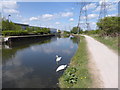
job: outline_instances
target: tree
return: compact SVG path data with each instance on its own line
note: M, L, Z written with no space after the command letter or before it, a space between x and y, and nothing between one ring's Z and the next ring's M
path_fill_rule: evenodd
M22 29L21 26L17 25L16 25L12 22L11 21L9 22L8 20L4 19L2 19L2 30L21 30Z
M78 34L76 33L80 33L81 29L80 27L73 27L73 30L72 28L71 33Z
M22 30L22 27L18 25L15 25L15 30Z
M61 33L61 30L58 30L58 33Z
M99 22L97 24L98 28L104 32L102 33L109 35L114 34L119 32L120 28L120 26L117 24L120 23L120 17L106 17L104 18L99 20Z
M70 32L68 31L64 31L64 34L70 34Z

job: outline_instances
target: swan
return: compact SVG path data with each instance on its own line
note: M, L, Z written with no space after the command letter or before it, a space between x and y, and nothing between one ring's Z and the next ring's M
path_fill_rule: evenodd
M4 42L8 41L9 37L5 37L4 40Z
M60 61L62 58L63 57L59 57L57 54L56 57L56 62Z
M66 65L61 65L56 69L56 73L57 72L66 68L68 66Z

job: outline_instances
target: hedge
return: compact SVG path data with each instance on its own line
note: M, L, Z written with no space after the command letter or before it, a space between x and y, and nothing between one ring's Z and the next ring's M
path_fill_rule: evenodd
M16 36L24 35L28 35L28 31L23 30L25 31L21 30L8 30L6 31L2 31L2 35L5 36L13 36L18 35Z

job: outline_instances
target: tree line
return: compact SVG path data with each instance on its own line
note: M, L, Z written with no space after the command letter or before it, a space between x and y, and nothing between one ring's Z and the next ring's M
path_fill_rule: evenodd
M8 36L13 35L25 35L38 34L42 34L40 35L45 34L50 34L50 29L48 28L32 27L28 26L27 27L24 31L22 28L22 26L16 24L11 21L10 21L6 19L2 19L2 33L5 37L6 36L10 35Z
M119 26L120 21L120 17L107 17L100 19L97 23L98 30L97 28L97 30L93 30L87 31L88 30L83 31L79 26L79 28L77 27L73 27L73 28L70 32L75 34L79 33L80 34L98 34L102 36L118 36L120 33L119 34L120 30L120 24Z

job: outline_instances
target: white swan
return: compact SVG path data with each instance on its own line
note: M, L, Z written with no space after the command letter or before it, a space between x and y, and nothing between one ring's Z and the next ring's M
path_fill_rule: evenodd
M62 58L63 57L59 57L57 54L56 57L56 62L60 61Z
M56 69L56 73L57 72L66 68L68 66L66 65L62 65L60 66Z
M5 37L4 40L5 42L8 41L9 37Z

